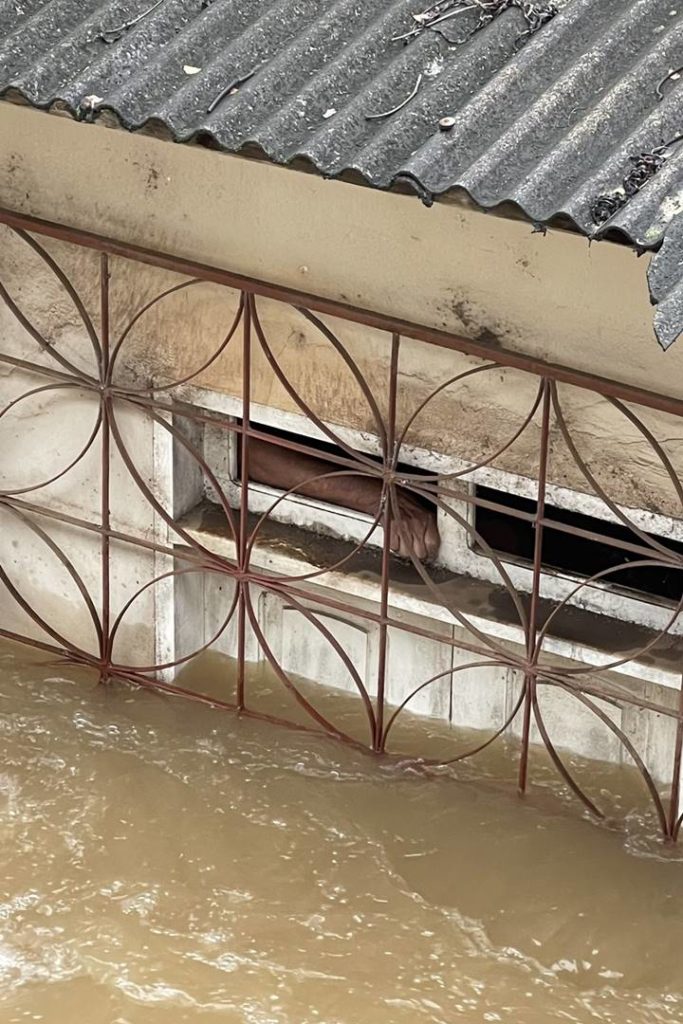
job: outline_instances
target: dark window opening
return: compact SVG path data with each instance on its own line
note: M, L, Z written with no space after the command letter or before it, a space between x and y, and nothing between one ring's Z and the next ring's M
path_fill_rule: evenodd
M651 555L640 554L620 547L546 527L543 534L542 559L544 568L567 572L587 579L599 572L631 562L658 557L657 551L653 549ZM475 510L475 525L478 533L496 553L526 564L533 563L535 531L532 523L504 512L477 506ZM676 604L683 595L683 571L662 566L624 569L597 582L611 587L657 597ZM546 519L601 535L613 541L644 546L636 534L624 526L546 504L545 515ZM476 497L511 509L533 514L537 511L535 501L486 487L476 487ZM683 543L648 534L672 552L683 555Z

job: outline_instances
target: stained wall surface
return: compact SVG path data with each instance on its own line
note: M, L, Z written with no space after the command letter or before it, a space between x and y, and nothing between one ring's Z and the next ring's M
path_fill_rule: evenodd
M529 225L445 203L426 210L414 197L386 194L261 163L73 122L8 104L0 105L0 203L13 208L478 339L491 346L492 359L498 345L668 394L683 394L683 349L662 353L654 339L645 275L646 262L624 247L606 243L589 246L585 239L559 230L535 235ZM444 389L415 421L406 439L419 447L472 459L495 450L515 433L534 402L537 381L518 372L495 370ZM661 463L639 431L603 399L568 387L561 389L565 413L578 450L615 500L677 515L680 505ZM167 297L142 318L122 349L120 368L146 380L163 365L171 378L187 374L202 364L220 343L235 312L237 296L214 286L198 285ZM328 420L375 434L374 419L348 368L318 330L294 311L265 301L260 305L265 336L300 397ZM464 356L406 341L402 347L399 419L405 421L436 388L476 363ZM386 403L389 338L377 331L327 320L368 381L381 406ZM24 296L66 346L74 326L65 311L56 323L51 313L59 304L53 289L19 250L5 246L4 274L24 283ZM113 272L120 322L162 290L178 283L174 277L119 261ZM253 400L279 408L296 408L258 352L253 367ZM236 343L199 379L204 385L232 393L240 389L240 353ZM50 243L49 249L94 303L93 256ZM500 465L533 478L537 434L534 423ZM550 479L580 489L587 487L556 430ZM654 413L644 413L643 423L664 441L665 452L678 466L681 443L675 421Z

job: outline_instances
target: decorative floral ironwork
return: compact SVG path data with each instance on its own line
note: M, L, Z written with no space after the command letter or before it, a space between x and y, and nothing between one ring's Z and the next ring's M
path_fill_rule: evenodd
M0 408L0 429L31 400L85 395L96 411L76 452L29 484L18 461L4 467L9 479L0 491L0 508L55 559L78 594L93 631L93 648L75 639L24 593L22 576L0 562L0 581L35 629L31 634L0 627L0 636L30 644L67 662L92 667L103 681L116 678L269 719L250 702L246 647L250 631L274 676L314 727L346 742L382 753L392 752L396 721L430 688L447 681L455 688L463 670L503 668L520 678L519 692L503 723L488 737L449 757L418 762L426 770L475 756L515 727L519 743L518 789L527 789L533 726L562 778L592 815L603 813L560 754L543 710L543 693L559 689L588 710L617 740L642 776L666 839L677 839L683 819L678 801L683 741L683 697L675 709L602 677L652 652L678 625L683 597L637 650L618 651L597 665L565 664L547 652L559 616L589 588L619 579L619 572L641 566L683 569L679 551L647 533L612 499L579 448L560 392L565 383L600 397L636 431L682 503L683 487L672 461L646 421L647 409L680 412L669 399L510 357L483 360L479 345L231 275L0 211L0 219L41 263L71 304L87 340L92 367L84 368L38 328L1 279L0 294L8 311L35 346L36 358L0 351L0 367L35 382ZM318 435L335 445L328 477L371 479L382 496L363 536L323 564L286 575L265 568L253 558L266 528L295 489L273 498L266 512L251 514L249 477L250 445L256 439L306 454L318 453L306 436L295 440L265 433L253 419L252 366L257 357L266 364L286 398ZM403 526L402 494L431 502L445 520L450 518L487 557L509 602L512 623L525 640L517 646L490 634L448 594L435 567L412 555L413 576L458 631L450 637L398 617L392 599L391 529ZM562 442L585 486L632 535L628 561L579 581L542 612L543 540L546 531L583 532L546 516L552 441ZM416 421L428 418L442 397L497 374L505 364L534 381L530 401L505 439L497 438L476 458L464 457L458 470L413 472L403 462ZM150 594L198 573L229 580L232 588L213 635L181 656L139 666L114 655L125 621ZM207 282L233 292L235 313L210 353L173 379L163 360L145 385L120 369L133 335L164 303ZM461 486L477 472L497 464L521 439L535 450L534 556L528 590L516 584L509 566L455 503L475 507L482 500ZM374 438L377 452L359 451L306 395L284 366L261 313L266 298L290 308L340 362L363 404L366 432ZM323 710L284 666L256 609L259 593L272 594L303 619L327 645L347 673L367 720L367 738L363 741ZM235 552L222 555L185 525L139 461L139 454L126 437L126 416L140 416L177 447L209 486L222 515L224 536ZM387 702L389 632L395 630L429 639L469 655L470 660L418 681L396 707ZM677 731L668 797L661 791L632 738L605 710L604 702L635 707L675 720ZM439 382L399 421L401 359L406 338L413 344L451 348L481 360ZM237 674L234 699L189 691L167 675L221 640L229 629L235 631ZM110 308L117 268L124 259L187 275L148 299L118 326ZM332 575L352 566L382 527L378 603L370 610L320 587ZM240 418L219 415L188 402L189 389L229 357L241 374ZM357 358L325 316L385 332L386 395L378 396ZM378 629L375 694L341 642L320 616L346 614ZM40 237L40 233L100 252L97 313L88 307L96 290L90 280L85 300ZM98 515L66 511L45 498L45 490L63 482L98 451ZM122 464L162 531L126 530L112 520L112 464ZM235 438L240 452L241 489L238 506L191 431L206 424ZM148 553L157 569L114 606L111 577L122 549ZM99 560L96 589L67 543L50 533L57 524L97 543ZM506 507L505 512L528 522L529 516Z

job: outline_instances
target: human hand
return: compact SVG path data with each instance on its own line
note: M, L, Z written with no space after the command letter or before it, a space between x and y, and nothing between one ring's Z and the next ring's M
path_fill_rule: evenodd
M438 552L440 541L437 525L436 510L426 507L407 492L399 488L395 492L396 500L392 510L395 514L392 519L390 540L391 550L401 557L408 558L414 557L420 561L432 559Z

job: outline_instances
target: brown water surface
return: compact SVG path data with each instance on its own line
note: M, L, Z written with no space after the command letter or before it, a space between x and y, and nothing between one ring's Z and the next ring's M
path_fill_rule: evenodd
M453 777L428 779L391 762L373 759L335 743L152 693L95 685L87 673L46 667L15 648L0 649L0 728L4 745L0 776L0 1022L43 1021L53 1024L142 1024L213 1021L229 1024L470 1024L498 1021L532 1024L559 1022L642 1024L683 1020L683 856L656 843L629 776L614 807L628 822L624 832L585 821L540 762L534 768L544 786L523 803L516 799L508 779L512 752L498 753ZM613 788L617 771L584 766L598 788ZM204 661L189 672L208 683L226 667ZM418 723L404 727L406 742L426 726ZM446 738L433 726L435 745Z

